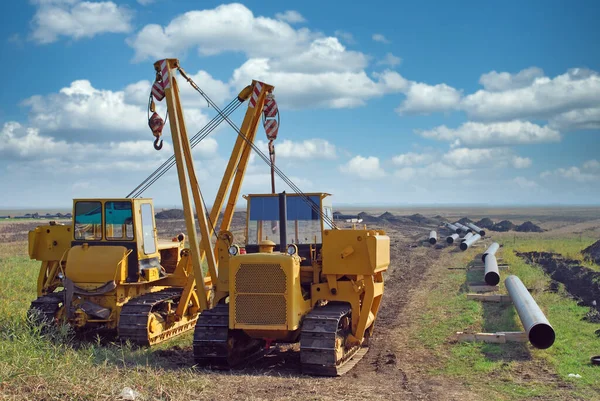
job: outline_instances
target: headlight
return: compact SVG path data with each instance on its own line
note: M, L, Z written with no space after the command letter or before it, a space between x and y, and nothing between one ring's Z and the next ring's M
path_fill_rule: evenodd
M63 273L61 272L58 273L58 278L62 280L64 277Z
M292 245L288 245L287 250L287 252L289 255L293 255L297 253L298 251L297 246L294 244L290 244Z
M236 256L239 252L239 247L237 245L233 245L229 247L228 251L231 256Z

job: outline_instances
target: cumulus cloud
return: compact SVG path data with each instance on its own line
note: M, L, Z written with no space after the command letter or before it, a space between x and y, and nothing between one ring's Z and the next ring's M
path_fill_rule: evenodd
M429 85L424 83L412 82L409 86L406 94L406 98L396 110L400 114L429 114L433 112L446 111L458 108L461 97L461 92L445 84Z
M578 130L589 130L600 129L600 107L594 107L588 108L574 110L556 115L550 119L549 124L553 128L565 131Z
M554 142L560 141L561 137L559 132L546 126L543 127L526 121L514 120L516 121L492 123L466 122L454 130L443 125L435 128L431 130L417 131L422 137L451 142L459 145L472 147L487 146L501 146L523 144L534 144Z
M521 176L517 176L519 177L516 177L512 180L516 185L522 189L531 189L539 187L539 185L534 181L533 181Z
M533 161L529 158L524 157L514 156L512 161L515 168L520 169L527 168L531 166Z
M113 1L98 2L71 0L36 0L32 1L38 7L31 23L33 27L32 39L41 44L56 42L61 35L75 39L90 38L103 33L127 33L132 30L131 21L133 17L132 11L126 7L116 5Z
M401 154L393 157L392 160L393 164L400 166L412 166L426 164L431 163L435 159L435 155L426 153L420 153L422 154L410 152L409 153Z
M382 34L377 33L372 35L372 40L378 42L387 44L392 43Z
M402 62L401 58L396 56L389 52L388 52L385 57L377 62L377 65L388 65L386 66L394 67L398 65Z
M348 44L355 44L356 42L352 33L346 31L340 30L336 30L333 35L341 39Z
M364 157L359 154L340 167L340 171L344 173L359 177L363 179L377 179L386 175L380 164L380 161L378 157L372 156Z
M298 11L292 10L288 10L282 13L276 13L276 18L283 21L287 22L291 24L306 22L306 20Z
M481 76L479 81L483 86L485 90L492 92L498 92L525 87L531 85L536 79L544 76L544 73L542 69L535 67L531 67L520 71L516 74L511 74L507 72L502 72L492 71Z
M576 166L569 166L571 167L559 168L552 171L544 171L540 176L545 179L554 179L558 178L573 182L580 183L590 183L600 181L600 173L596 172L582 171L582 169Z
M155 0L137 0L137 2L141 5L145 6L151 4L155 2Z
M523 86L515 85L512 81L519 80L515 77L507 78L509 83L494 82L494 89L504 89L499 91L480 90L464 98L461 107L470 119L481 120L496 120L531 119L536 118L547 119L561 113L566 113L573 110L589 108L600 104L600 77L597 72L580 68L574 68L554 78L536 77L529 85ZM528 80L520 79L520 85Z
M280 142L274 142L275 147L276 157L281 157L285 159L334 159L337 157L335 145L326 140L317 138L313 138L298 142L286 139ZM268 154L268 146L267 142L261 140L257 142L257 146L266 154Z
M593 159L594 160L589 160L584 163L583 166L584 169L600 169L600 161Z

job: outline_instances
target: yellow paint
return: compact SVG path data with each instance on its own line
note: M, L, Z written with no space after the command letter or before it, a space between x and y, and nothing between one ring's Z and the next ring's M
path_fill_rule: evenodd
M125 281L127 273L127 258L126 260L127 249L122 246L73 246L68 254L66 266L66 274L69 279L76 283L97 283L102 284L112 280L118 283Z

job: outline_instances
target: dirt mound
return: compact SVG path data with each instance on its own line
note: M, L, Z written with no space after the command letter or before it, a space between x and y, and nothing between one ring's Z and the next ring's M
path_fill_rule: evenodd
M410 216L405 217L411 221L420 224L434 224L438 223L434 220L426 217L418 213Z
M529 252L523 253L515 252L517 256L525 259L527 263L540 265L547 274L554 280L563 283L567 292L581 300L584 305L600 310L600 272L596 272L586 267L581 266L577 260L567 259L560 254L544 252ZM593 305L595 300L596 305Z
M380 219L390 220L390 219L392 220L396 218L392 213L386 211L386 212L379 216Z
M475 223L478 227L479 227L487 229L491 229L494 225L494 222L489 218L484 218Z
M363 223L377 223L381 222L381 219L379 217L371 215L365 212L362 212L358 214L358 218L363 220Z
M494 231L505 232L516 229L515 228L515 224L507 220L504 220L500 222L495 224L490 229Z
M588 261L595 263L599 265L600 265L600 240L581 251L581 252L584 257L585 260Z
M466 217L464 217L457 221L461 224L466 225L468 223L472 223L474 222L470 219Z
M514 231L523 232L543 232L544 230L530 221L527 221L522 224L516 227Z
M170 210L165 210L158 213L155 216L156 219L183 219L185 218L183 210L179 209L168 209Z

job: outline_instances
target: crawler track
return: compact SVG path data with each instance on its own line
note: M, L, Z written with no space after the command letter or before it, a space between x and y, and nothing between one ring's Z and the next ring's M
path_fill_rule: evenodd
M357 346L347 349L344 345L346 339L351 332L350 319L351 307L344 303L330 303L324 306L316 308L307 314L303 322L300 340L300 351L302 372L309 375L328 376L341 376L350 370L369 351L367 346Z
M119 337L123 340L128 340L141 346L149 346L159 343L182 333L193 328L197 318L176 322L168 327L152 334L150 327L150 321L153 317L154 312L160 312L159 308L169 301L177 302L182 294L182 288L170 288L156 292L148 293L132 299L122 307L119 319L118 330Z
M241 331L237 330L229 330L229 304L219 304L213 308L202 312L197 321L194 333L193 345L194 359L200 365L209 365L214 368L221 369L229 369L238 366L242 363L258 358L264 354L265 341L252 339Z
M61 292L51 294L39 297L31 303L28 313L29 317L35 322L50 325L55 324L56 315L60 309L60 305L63 301L63 293Z

